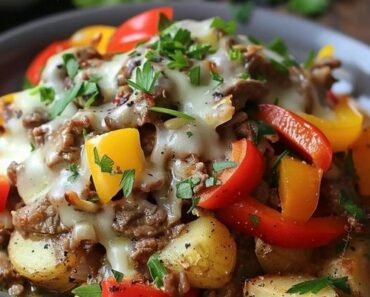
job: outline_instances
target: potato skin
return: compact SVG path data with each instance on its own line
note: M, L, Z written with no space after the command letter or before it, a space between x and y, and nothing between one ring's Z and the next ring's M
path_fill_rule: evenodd
M362 297L366 297L370 296L370 262L369 258L370 250L370 239L359 239L359 238L351 241L346 248L345 253L336 258L327 261L323 266L322 275L330 275L336 278L348 276L348 283L352 292L351 296Z
M229 281L236 263L236 244L230 233L226 227L216 219L212 217L201 217L196 220L188 224L178 237L173 240L160 254L160 258L168 269L179 272L184 271L192 287L210 289L221 288Z
M77 285L69 280L70 272L73 266L77 265L79 259L78 255L70 251L66 253L61 249L63 245L61 241L43 238L39 236L33 236L29 238L24 238L18 231L14 231L9 241L8 250L9 258L16 271L21 275L29 279L37 285L59 292L66 292Z
M266 276L261 276L251 279L245 282L244 291L244 297L287 297L298 296L298 294L285 293L294 285L305 281L314 279L314 277L305 276L299 275L288 275L284 276L272 275L264 275ZM303 295L306 297L338 297L338 295L333 288L326 288L315 294L311 293Z
M313 249L301 249L283 248L271 245L266 243L258 238L255 242L255 252L258 260L265 273L272 274L292 274L296 273L303 274L314 274L315 270L315 265L312 265L313 261L314 251Z

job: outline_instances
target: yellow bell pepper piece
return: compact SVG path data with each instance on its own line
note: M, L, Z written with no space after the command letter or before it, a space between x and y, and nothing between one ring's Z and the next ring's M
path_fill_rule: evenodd
M317 59L319 60L325 58L333 57L335 54L335 49L333 45L329 44L324 46L319 50L319 51L317 55Z
M116 173L102 172L101 166L96 163L96 158L95 153L97 153L100 161L104 155L110 158L114 163L112 167L113 171L119 170L123 172L126 170L135 169L135 184L139 183L145 160L143 151L141 149L139 133L137 129L129 128L114 131L92 138L85 143L85 151L87 158L89 167L99 199L104 203L108 202L117 194L120 189L120 182L122 178L122 174Z
M319 199L320 187L323 170L303 162L290 157L286 157L281 160L279 167L279 193L282 211L282 216L286 219L301 223L305 223L310 219L317 207Z
M352 156L356 173L359 179L358 184L360 194L364 196L370 196L370 128L368 128L363 131L361 135L352 148Z
M4 104L9 104L13 102L15 97L16 93L12 93L5 95L1 97L0 98L0 126L3 126L4 124L4 119L2 115L2 112Z
M362 126L363 120L363 116L351 102L348 98L344 98L339 102L334 111L335 115L335 119L331 120L322 119L318 117L312 115L306 114L300 114L303 118L318 128L323 132L330 142L332 146L333 152L339 152L347 150L357 139L361 133Z
M76 32L72 35L70 39L72 46L81 46L86 45L93 44L96 48L100 54L105 54L107 49L108 44L112 36L116 30L116 28L112 26L97 25L95 26L89 26L81 29ZM100 40L95 46L94 43L94 39L99 37L100 34Z

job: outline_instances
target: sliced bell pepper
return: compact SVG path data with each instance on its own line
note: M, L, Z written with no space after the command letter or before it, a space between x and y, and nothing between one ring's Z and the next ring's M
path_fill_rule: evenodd
M363 116L351 102L348 98L344 98L339 101L334 110L335 114L335 119L331 120L327 120L319 118L313 115L305 114L300 114L304 119L318 128L323 132L330 142L334 152L339 152L347 150L350 146L354 143L361 133L363 120Z
M132 49L140 42L146 41L158 33L158 24L160 19L160 15L163 14L168 18L171 19L173 18L173 9L170 7L163 7L159 8L156 8L146 11L131 18L126 21L120 25L115 33L112 37L108 45L108 52L111 53L123 52L128 51Z
M330 57L333 57L335 54L335 47L333 45L329 44L328 44L324 46L318 51L317 58L318 60Z
M0 127L4 125L4 119L2 113L2 109L3 111L4 104L9 104L13 102L15 97L15 94L17 93L12 93L5 95L1 97L0 98Z
M281 204L283 218L301 223L307 222L312 216L318 205L321 181L323 170L290 157L286 157L281 160L279 167L279 193Z
M212 209L221 208L231 204L238 200L239 198L251 193L260 181L261 181L263 173L264 165L263 157L253 142L246 139L242 139L232 143L232 152L231 159L237 163L237 167L224 170L218 177L221 182L221 186L214 186L207 189L199 195L201 198L198 206L203 208Z
M43 70L49 58L54 55L70 47L70 41L68 40L64 40L60 41L57 41L52 43L41 51L33 60L29 66L26 72L26 77L33 85L37 85L40 82L42 70Z
M90 139L85 144L85 151L89 167L99 199L104 203L109 202L113 196L117 194L120 189L120 182L122 178L122 173L126 170L135 169L135 185L139 182L145 161L143 152L141 148L139 133L137 129L129 128L116 130ZM110 173L109 166L112 170Z
M100 25L91 26L85 27L81 29L76 32L71 36L70 41L72 46L76 46L92 44L94 45L100 54L105 54L107 50L108 44L111 38L116 31L116 27L110 26ZM96 44L94 44L94 39L99 37L99 42Z
M127 280L123 280L125 281L118 283L114 278L110 278L103 281L101 285L102 287L102 297L172 297L161 290L160 290L155 287L146 284L134 282ZM184 297L197 297L198 295L197 291L192 288L189 292L184 295Z
M10 185L9 181L7 177L3 175L0 175L0 212L4 211L5 210L8 197L10 189Z
M311 218L306 224L300 224L285 220L279 212L265 205L250 197L244 199L239 201L228 207L218 211L217 215L220 221L231 228L252 236L261 238L266 242L277 246L289 248L310 248L322 246L334 241L345 234L345 219L340 217L317 217Z
M356 173L358 177L358 181L359 193L364 196L370 196L370 128L366 128L362 133L359 138L355 143L352 148L352 156Z
M317 128L296 114L278 106L269 104L261 104L259 107L259 114L261 119L272 126L284 140L306 158L314 163L317 167L321 168L325 171L330 167L332 159L332 149L329 141L323 133Z

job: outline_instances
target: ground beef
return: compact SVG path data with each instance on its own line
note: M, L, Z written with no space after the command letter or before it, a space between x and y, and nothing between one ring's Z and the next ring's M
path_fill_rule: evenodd
M8 284L10 283L19 277L18 275L12 266L7 254L3 251L0 251L0 283L4 285L4 284Z
M163 209L145 200L140 200L136 201L126 200L124 203L116 207L115 212L115 217L113 223L113 229L118 232L122 233L126 236L136 239L148 238L163 234L165 232L167 225L167 214Z
M90 126L90 122L89 118L85 116L81 118L73 119L69 121L59 129L55 133L54 137L55 141L55 149L58 153L52 159L48 161L48 166L52 167L64 161L69 162L73 162L77 161L80 157L80 146L84 143L83 130L85 129L89 130Z
M7 229L1 227L0 230L0 249L5 249L7 246L10 238L11 230Z
M22 119L22 123L25 128L34 128L39 126L45 123L49 120L49 115L47 112L47 111L40 109L35 109L34 111L28 114L23 115Z
M139 128L141 146L146 156L149 156L153 150L156 140L156 129L154 125L150 124L145 124L145 125Z
M164 291L168 293L171 297L178 297L182 296L189 291L191 287L187 279L185 272L181 272L179 273L175 272L171 272L167 274L166 274L163 279Z
M137 263L142 265L146 265L147 261L148 261L149 257L157 251L162 249L166 246L168 242L168 238L166 236L162 236L159 238L145 238L141 240L137 241L134 242L134 250L132 254L131 252L131 258Z
M7 171L7 175L13 186L16 186L17 182L17 172L20 165L16 162L14 161L8 166Z
M57 211L47 198L44 199L25 206L17 210L12 212L13 220L13 225L18 229L25 232L47 234L53 234L51 235L62 233L67 231L67 229L61 222L59 215Z

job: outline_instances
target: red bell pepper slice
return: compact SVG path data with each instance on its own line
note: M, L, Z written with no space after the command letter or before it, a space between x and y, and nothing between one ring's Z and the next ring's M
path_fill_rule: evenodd
M41 76L42 71L46 64L49 58L54 55L63 51L71 46L69 40L63 40L61 41L57 41L52 43L41 51L33 60L29 66L26 72L26 77L29 81L31 84L36 85L40 82Z
M325 245L339 238L345 234L345 219L340 217L316 217L312 218L307 222L303 224L299 224L294 222L284 220L281 213L263 204L252 198L248 197L228 207L218 211L217 215L221 222L233 229L238 230L242 232L255 237L259 237L268 243L281 247L292 248L311 248Z
M0 212L1 212L5 210L8 197L10 189L10 184L7 177L2 175L0 175Z
M160 19L160 15L163 14L169 19L173 19L173 9L170 7L162 7L149 10L135 16L129 19L120 25L117 29L115 33L112 37L108 45L107 52L110 53L124 52L132 49L140 42L146 41L158 33L158 24Z
M225 207L237 201L240 197L244 197L252 192L257 185L261 180L263 175L264 163L262 155L254 144L254 143L246 139L242 139L232 143L232 160L239 164L237 167L228 169L222 172L218 179L223 183L219 186L214 186L205 190L204 192L200 194L201 199L198 205L200 207L210 209L215 209Z
M101 285L102 287L102 297L171 297L166 293L152 286L145 284L141 283L137 283L127 280L122 281L124 282L118 283L114 278L110 278L103 281ZM197 291L192 288L189 292L184 295L184 297L197 297L198 295Z
M272 126L279 134L289 144L306 158L314 163L318 167L326 171L330 166L332 159L332 148L330 142L320 130L296 114L278 106L269 104L261 104L259 107L259 114L261 119Z

